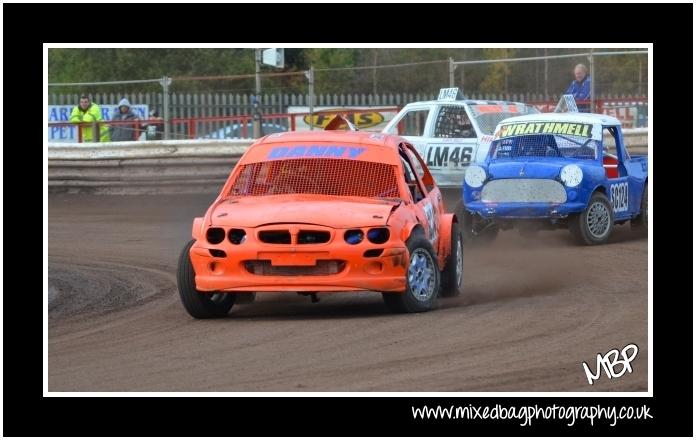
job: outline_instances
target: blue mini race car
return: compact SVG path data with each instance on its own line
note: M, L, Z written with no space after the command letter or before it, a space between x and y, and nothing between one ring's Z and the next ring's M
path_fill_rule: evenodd
M591 245L606 243L614 224L621 224L627 221L647 232L648 211L648 156L630 156L625 146L620 121L607 115L580 113L544 113L508 118L498 124L487 156L483 161L472 165L466 170L463 187L463 202L458 213L465 235L473 239L493 239L500 229L518 228L522 234L531 234L540 229L568 228L582 244Z

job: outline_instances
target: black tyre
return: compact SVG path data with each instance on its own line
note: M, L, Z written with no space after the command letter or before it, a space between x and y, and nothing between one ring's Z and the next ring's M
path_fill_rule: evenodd
M208 293L197 291L195 285L195 274L191 262L189 252L191 247L194 243L193 239L183 249L178 262L177 281L178 289L181 301L187 312L193 317L199 319L219 318L226 316L231 308L235 304L236 294L231 294L214 292Z
M596 192L592 196L586 209L581 213L569 219L569 229L579 243L587 245L596 245L605 243L611 234L614 222L613 211L607 196L602 193Z
M236 297L235 304L239 305L242 304L250 304L255 302L256 297L256 293L254 292L249 292L245 293L237 293L233 295Z
M637 217L631 220L631 227L634 228L647 235L648 231L648 191L647 182L646 182L642 197L640 213Z
M459 221L463 242L467 244L480 245L484 245L492 243L497 237L499 230L497 227L489 227L479 233L474 233L474 228L476 224L475 217L464 209L463 200L458 200L454 213Z
M391 312L406 313L424 312L430 310L436 306L438 293L440 288L440 272L438 267L437 258L432 246L422 233L416 232L407 240L406 244L409 251L409 264L406 275L406 291L402 293L384 292L383 297L387 307Z
M454 297L460 294L463 282L463 244L460 229L458 223L452 223L451 230L451 250L450 254L447 258L445 267L441 274L441 282L440 297Z

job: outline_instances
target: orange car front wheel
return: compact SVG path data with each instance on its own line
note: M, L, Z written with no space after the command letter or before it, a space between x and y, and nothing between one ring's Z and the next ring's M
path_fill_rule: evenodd
M178 262L177 281L178 289L181 301L185 309L193 318L200 319L218 318L226 316L234 304L236 299L236 295L216 292L207 293L196 290L195 283L195 274L191 263L189 251L194 243L193 239L183 249Z
M421 231L416 231L406 242L409 253L409 265L406 275L406 291L403 293L383 292L383 298L388 309L393 312L402 313L409 313L424 312L430 310L436 306L438 293L440 286L440 272L438 267L437 258L432 246Z

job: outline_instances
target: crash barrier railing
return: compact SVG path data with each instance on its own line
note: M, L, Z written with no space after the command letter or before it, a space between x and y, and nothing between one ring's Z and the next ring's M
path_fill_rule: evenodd
M163 120L159 118L157 119L141 119L122 121L123 120L113 121L98 121L92 122L74 123L66 121L54 122L49 122L49 138L75 138L80 143L84 141L84 129L87 128L91 129L92 138L85 141L97 143L101 141L101 136L102 130L112 127L118 127L126 130L132 132L133 141L137 141L143 133L151 132L161 139L163 132ZM148 127L155 127L155 130L150 131Z
M215 138L252 138L254 115L248 115L172 118L171 123L170 137L177 139ZM263 114L259 116L262 134L281 131L295 131L298 126L298 118L304 119L304 128L312 124L318 130L329 119L325 116L339 113L351 115L355 118L374 118L383 113L397 113L401 107L397 106L383 106L364 109L337 109L300 113L275 113ZM134 140L163 139L164 135L164 119L158 118L136 121L103 121L96 123L73 124L67 121L49 122L50 139L75 139L79 142L83 141L83 128L90 127L93 133L99 132L102 126L122 126L133 131ZM647 97L627 97L625 98L604 98L595 100L597 112L613 116L620 120L624 128L647 127ZM558 102L547 101L528 101L542 112L553 112ZM576 101L579 106L588 105L590 100ZM93 136L90 142L100 142L99 137ZM147 137L142 135L143 131L148 131Z
M621 121L624 128L640 128L647 127L647 121L648 97L628 97L630 98L596 99L595 102L596 113L609 115L615 117ZM526 103L534 106L542 112L553 112L557 106L557 102L543 101L531 101ZM591 104L591 100L577 100L576 103L579 109L589 109Z
M312 126L314 130L321 130L329 121L332 115L340 114L347 116L349 120L358 122L362 116L380 113L397 113L401 110L399 106L378 107L363 109L339 108L335 109L310 112L261 114L257 117L261 122L262 135L280 131L296 131L298 126L298 118L306 119L310 117L310 121L305 121L305 125ZM183 131L189 139L204 138L251 138L253 134L253 127L254 115L238 115L236 116L223 116L176 118L171 119L173 125L183 125ZM203 127L204 132L200 133Z
M234 116L221 116L178 118L172 118L171 123L174 127L170 134L181 139L222 139L226 138L235 139L247 139L252 138L255 115L236 115ZM366 109L337 109L321 111L296 113L275 113L259 115L262 135L283 131L297 131L298 118L311 119L304 124L318 131L330 120L332 115L340 114L347 116L349 120L356 121L359 127L361 118L372 116L383 113L398 113L401 107L378 107ZM120 126L133 131L133 140L138 140L148 126L156 127L155 133L160 140L164 132L164 119L147 119L148 120L112 121L104 121L85 123L71 123L66 121L56 122L49 122L49 130L54 130L50 138L54 138L57 130L77 130L77 142L83 142L85 128L91 128L91 133L99 133L105 125L109 127ZM89 142L100 142L100 137L93 134ZM380 122L370 120L374 125Z
M48 143L48 189L52 192L77 192L143 194L195 192L193 193L213 193L218 191L234 166L254 140L169 140L163 141L106 142L102 143Z
M48 184L50 192L80 192L142 194L173 193L214 193L218 191L243 153L252 144L253 140L181 140L95 143L48 143ZM648 129L625 129L623 134L630 154L647 154Z

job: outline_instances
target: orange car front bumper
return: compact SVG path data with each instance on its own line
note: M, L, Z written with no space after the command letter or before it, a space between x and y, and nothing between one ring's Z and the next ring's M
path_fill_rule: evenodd
M273 291L311 292L332 291L361 291L404 292L406 287L406 273L408 265L408 251L403 242L394 238L382 244L373 244L366 239L355 245L347 244L343 239L343 230L333 230L331 242L319 244L285 245L263 243L256 238L254 231L247 230L247 240L237 246L226 240L213 246L202 239L197 241L189 251L195 274L196 289L200 291L256 292Z

